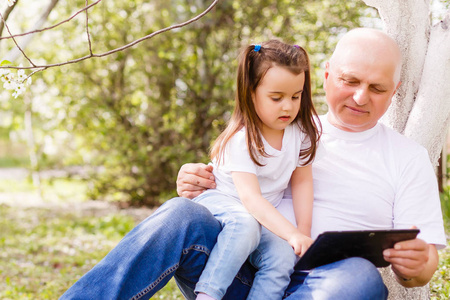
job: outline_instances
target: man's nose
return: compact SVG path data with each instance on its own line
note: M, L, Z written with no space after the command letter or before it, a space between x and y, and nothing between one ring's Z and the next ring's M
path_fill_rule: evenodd
M364 87L360 87L354 92L353 96L353 100L359 105L364 105L368 103L369 99L369 95L368 91Z

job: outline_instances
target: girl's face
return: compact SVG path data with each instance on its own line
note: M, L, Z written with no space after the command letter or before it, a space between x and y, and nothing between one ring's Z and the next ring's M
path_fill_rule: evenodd
M275 65L268 70L256 90L253 99L255 110L262 123L261 133L267 138L267 135L274 134L281 132L295 119L300 109L301 97L305 80L305 76L304 72L296 75L284 68Z

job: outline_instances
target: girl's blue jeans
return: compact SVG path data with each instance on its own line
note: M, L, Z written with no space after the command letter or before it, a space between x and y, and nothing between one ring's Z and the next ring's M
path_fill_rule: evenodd
M188 299L195 299L194 289L221 229L220 224L205 207L184 198L174 198L163 205L153 214L129 232L112 251L91 270L78 280L60 299L149 299L174 276L184 296ZM387 290L377 269L369 262L360 258L351 258L314 269L310 273L295 271L291 277L291 282L285 294L287 300L298 299L387 299ZM255 270L248 262L243 265L223 299L246 299L253 281Z
M194 202L201 204L207 208L221 224L222 229L217 238L217 242L211 252L205 267L195 288L195 292L203 292L217 299L222 299L237 273L250 255L250 263L258 269L247 300L276 299L281 299L288 285L296 260L296 256L292 248L288 243L260 225L238 199L225 195L219 192L207 192L193 199Z

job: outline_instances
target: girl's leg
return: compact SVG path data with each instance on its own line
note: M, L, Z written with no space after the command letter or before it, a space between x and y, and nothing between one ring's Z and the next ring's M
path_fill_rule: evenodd
M307 272L295 271L291 278L291 282L287 290L285 299L292 300L306 300L319 299L324 300L339 299L378 300L387 299L388 291L377 268L371 263L363 258L353 257L330 264L322 266L312 270L308 274Z
M286 289L290 281L290 275L294 272L294 267L297 257L289 243L263 227L261 241L258 247L250 256L250 261L258 270L256 273L250 293L247 299L251 300L266 299L282 299Z
M193 291L211 250L221 229L220 225L207 209L187 199L181 198L176 198L166 202L158 210L127 234L117 246L101 261L90 271L78 280L60 299L148 299L168 282L171 277L176 275L177 281L181 282L184 295L189 299L195 299Z
M193 200L194 201L203 205L211 211L211 212L222 225L222 230L218 236L216 244L212 250L210 256L197 285L195 291L204 293L217 299L222 299L227 289L232 283L234 278L250 253L259 245L261 226L247 211L244 207L238 200L219 193L209 193L205 195L201 195Z

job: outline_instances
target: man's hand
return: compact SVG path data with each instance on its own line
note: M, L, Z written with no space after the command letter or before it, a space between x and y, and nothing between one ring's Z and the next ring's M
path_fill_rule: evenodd
M437 251L434 245L430 245L418 238L412 240L404 241L396 243L392 249L386 249L383 253L385 260L391 263L392 269L397 276L398 282L405 287L421 286L426 284L431 278L437 268L438 260L438 256Z
M179 196L191 199L199 195L207 189L216 187L215 180L212 172L213 168L211 165L207 165L200 163L189 163L183 165L180 169L178 173L177 182L177 192Z

